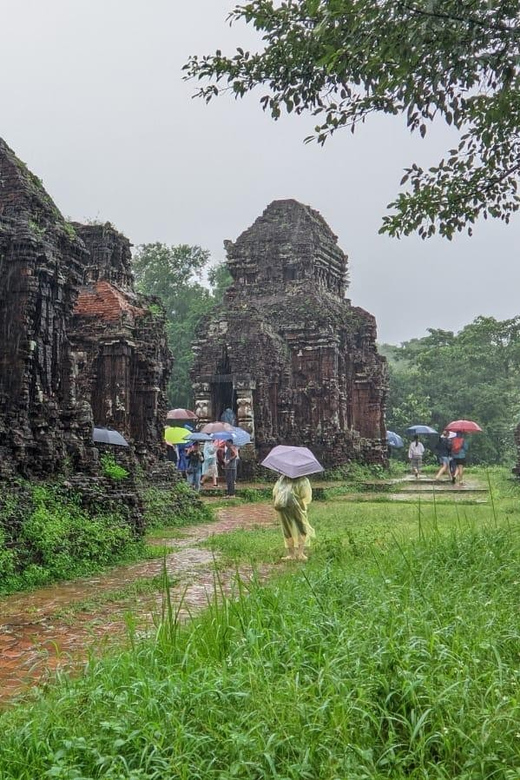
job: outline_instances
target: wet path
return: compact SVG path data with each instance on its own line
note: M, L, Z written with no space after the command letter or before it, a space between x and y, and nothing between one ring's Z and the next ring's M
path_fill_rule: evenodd
M131 613L132 626L139 632L145 632L153 626L154 617L160 613L162 598L159 584L157 591L133 595L130 601L124 587L162 576L165 559L168 576L173 581L170 590L173 605L182 620L206 607L214 592L214 553L197 545L211 536L239 529L275 524L275 512L269 504L254 504L219 509L217 521L180 530L182 538L154 538L153 543L171 546L173 551L163 558L115 568L105 575L67 582L28 593L17 594L0 600L0 702L7 700L37 681L44 679L56 668L65 668L85 658L87 651L98 652L110 642L127 634L127 614ZM219 586L229 593L236 574L236 568L219 572ZM252 573L245 567L239 572L245 578Z

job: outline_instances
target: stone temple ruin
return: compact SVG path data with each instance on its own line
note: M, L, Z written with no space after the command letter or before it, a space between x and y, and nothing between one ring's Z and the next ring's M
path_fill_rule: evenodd
M65 457L79 471L95 471L97 451L92 440L92 425L114 427L133 441L137 454L148 460L159 454L166 406L165 389L171 363L160 306L134 291L131 271L129 242L109 225L83 226L66 222L41 184L0 138L0 476L52 474L61 471Z
M89 252L82 286L75 304L70 333L75 381L77 396L90 404L95 422L116 429L133 442L138 455L143 459L158 456L162 449L163 425L166 415L165 383L170 371L171 361L162 314L157 304L150 306L151 299L135 293L131 268L131 243L110 225L81 225L73 223L74 228Z
M227 262L233 281L222 306L202 321L194 348L195 358L192 375L196 407L201 423L218 418L226 407L234 408L239 424L252 434L258 459L276 444L308 445L327 467L353 460L383 464L387 456L384 416L387 382L386 361L376 351L376 325L374 317L345 298L347 287L347 257L338 246L336 237L318 212L291 199L271 202L260 218L234 242L226 242Z

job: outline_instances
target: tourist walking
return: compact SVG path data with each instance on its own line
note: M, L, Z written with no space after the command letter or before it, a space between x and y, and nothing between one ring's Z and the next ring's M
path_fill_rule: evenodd
M418 434L416 435L410 445L408 453L408 457L410 461L412 473L418 478L422 467L422 460L424 452L424 445L419 440Z
M439 480L444 473L450 476L451 444L450 436L448 431L444 430L440 437L436 446L436 452L440 466L439 470L435 476L435 480Z
M237 473L237 467L239 454L238 449L231 440L227 440L224 449L224 465L225 471L227 492L226 497L231 498L235 496L235 489Z
M205 484L206 480L211 479L213 487L217 487L218 482L217 459L217 448L216 443L212 441L207 441L204 445L203 453L204 457L204 461L202 465L202 471L201 484Z
M467 442L462 433L458 433L451 441L451 453L455 467L452 476L452 482L460 485L464 484L463 479L464 470L466 462L466 457L468 445Z
M191 447L187 451L187 478L188 482L197 492L200 491L202 470L202 466L204 461L204 455L200 448L199 442L194 442Z
M281 475L275 484L273 490L273 504L281 523L285 546L287 553L281 560L293 560L306 561L307 557L304 551L305 547L315 535L314 530L309 523L307 509L312 500L312 489L309 479L305 476L293 478Z

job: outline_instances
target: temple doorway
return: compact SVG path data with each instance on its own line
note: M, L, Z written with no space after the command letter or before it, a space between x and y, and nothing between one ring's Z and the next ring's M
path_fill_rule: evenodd
M228 375L216 376L211 384L211 406L214 416L214 420L220 420L221 416L225 409L231 408L237 417L237 403L236 392L234 388L232 378Z

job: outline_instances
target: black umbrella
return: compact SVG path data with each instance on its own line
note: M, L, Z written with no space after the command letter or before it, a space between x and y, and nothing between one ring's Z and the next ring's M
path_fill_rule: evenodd
M114 430L106 428L99 428L95 427L93 430L93 442L129 447L128 443L120 433Z

